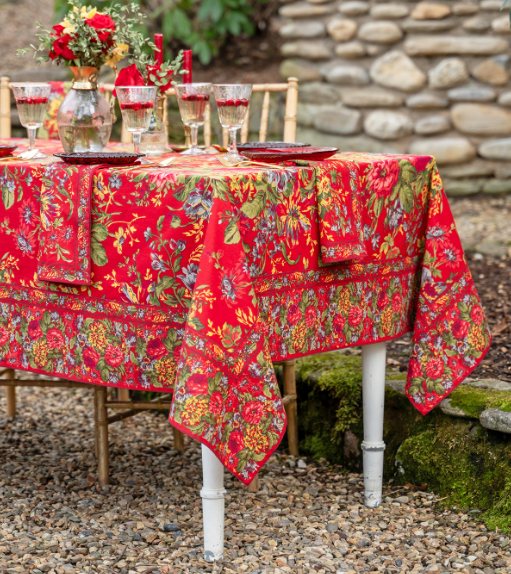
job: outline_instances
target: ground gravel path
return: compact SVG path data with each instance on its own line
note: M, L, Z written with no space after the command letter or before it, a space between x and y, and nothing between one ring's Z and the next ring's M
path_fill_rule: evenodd
M86 572L168 574L203 572L313 573L368 572L451 572L487 574L511 571L509 537L490 532L477 521L477 513L437 508L435 494L385 486L384 504L377 511L364 508L362 476L342 473L342 469L319 465L279 453L271 458L261 479L261 490L256 494L248 494L245 487L229 475L226 481L226 554L223 563L211 566L202 560L202 519L199 492L201 481L200 452L197 443L189 442L184 456L174 450L166 416L148 412L110 427L112 485L101 490L96 485L96 463L93 446L92 393L87 390L18 389L20 416L14 422L0 418L0 573L67 574ZM6 412L3 396L0 413Z

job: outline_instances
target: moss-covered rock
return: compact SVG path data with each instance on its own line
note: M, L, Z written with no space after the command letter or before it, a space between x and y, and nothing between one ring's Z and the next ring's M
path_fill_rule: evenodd
M511 529L511 436L483 428L479 423L480 413L492 407L511 412L511 392L507 391L504 383L479 381L460 385L450 396L449 405L457 416L450 416L438 408L424 417L411 405L404 393L403 381L387 382L385 401L384 438L386 445L383 476L398 483L426 484L449 503L484 510L488 526ZM362 377L360 357L337 352L300 359L297 363L297 383L300 448L302 453L317 459L325 458L334 463L342 464L351 470L360 470L362 464L360 446L363 434L361 381Z

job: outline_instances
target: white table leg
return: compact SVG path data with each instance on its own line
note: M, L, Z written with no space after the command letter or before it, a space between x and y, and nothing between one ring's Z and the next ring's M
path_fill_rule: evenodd
M224 488L224 467L211 450L202 444L203 484L200 494L202 498L203 514L204 546L204 557L206 561L212 562L223 558L224 546L224 516L225 496L226 492Z
M383 429L385 382L386 342L362 346L363 409L364 439L361 446L363 453L364 491L365 506L375 508L381 505L382 494L383 465L385 445L383 441Z

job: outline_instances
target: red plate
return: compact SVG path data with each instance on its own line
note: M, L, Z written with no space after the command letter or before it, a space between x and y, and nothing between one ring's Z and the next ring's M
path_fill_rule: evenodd
M128 153L120 152L85 152L81 153L62 153L54 154L54 156L60 158L65 162L69 164L93 165L96 164L123 165L133 164L138 158L145 156L145 154Z
M302 160L319 161L327 159L339 151L337 148L328 147L298 147L296 148L273 148L270 150L241 150L242 154L252 160L267 162L279 162L291 160Z
M16 145L8 144L2 144L4 145L0 145L0 157L6 157L11 156L14 151L17 147Z

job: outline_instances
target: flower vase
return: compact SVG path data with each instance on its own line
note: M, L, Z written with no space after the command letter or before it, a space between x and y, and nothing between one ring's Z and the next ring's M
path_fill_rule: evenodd
M141 138L140 151L149 157L158 157L167 152L167 133L164 118L165 100L164 96L158 96L157 105L153 110L149 128L147 132L142 133Z
M98 70L93 67L71 67L74 77L72 87L62 102L58 111L57 121L59 137L66 153L101 152L108 144L112 128L112 117L110 105L100 93L97 84Z

